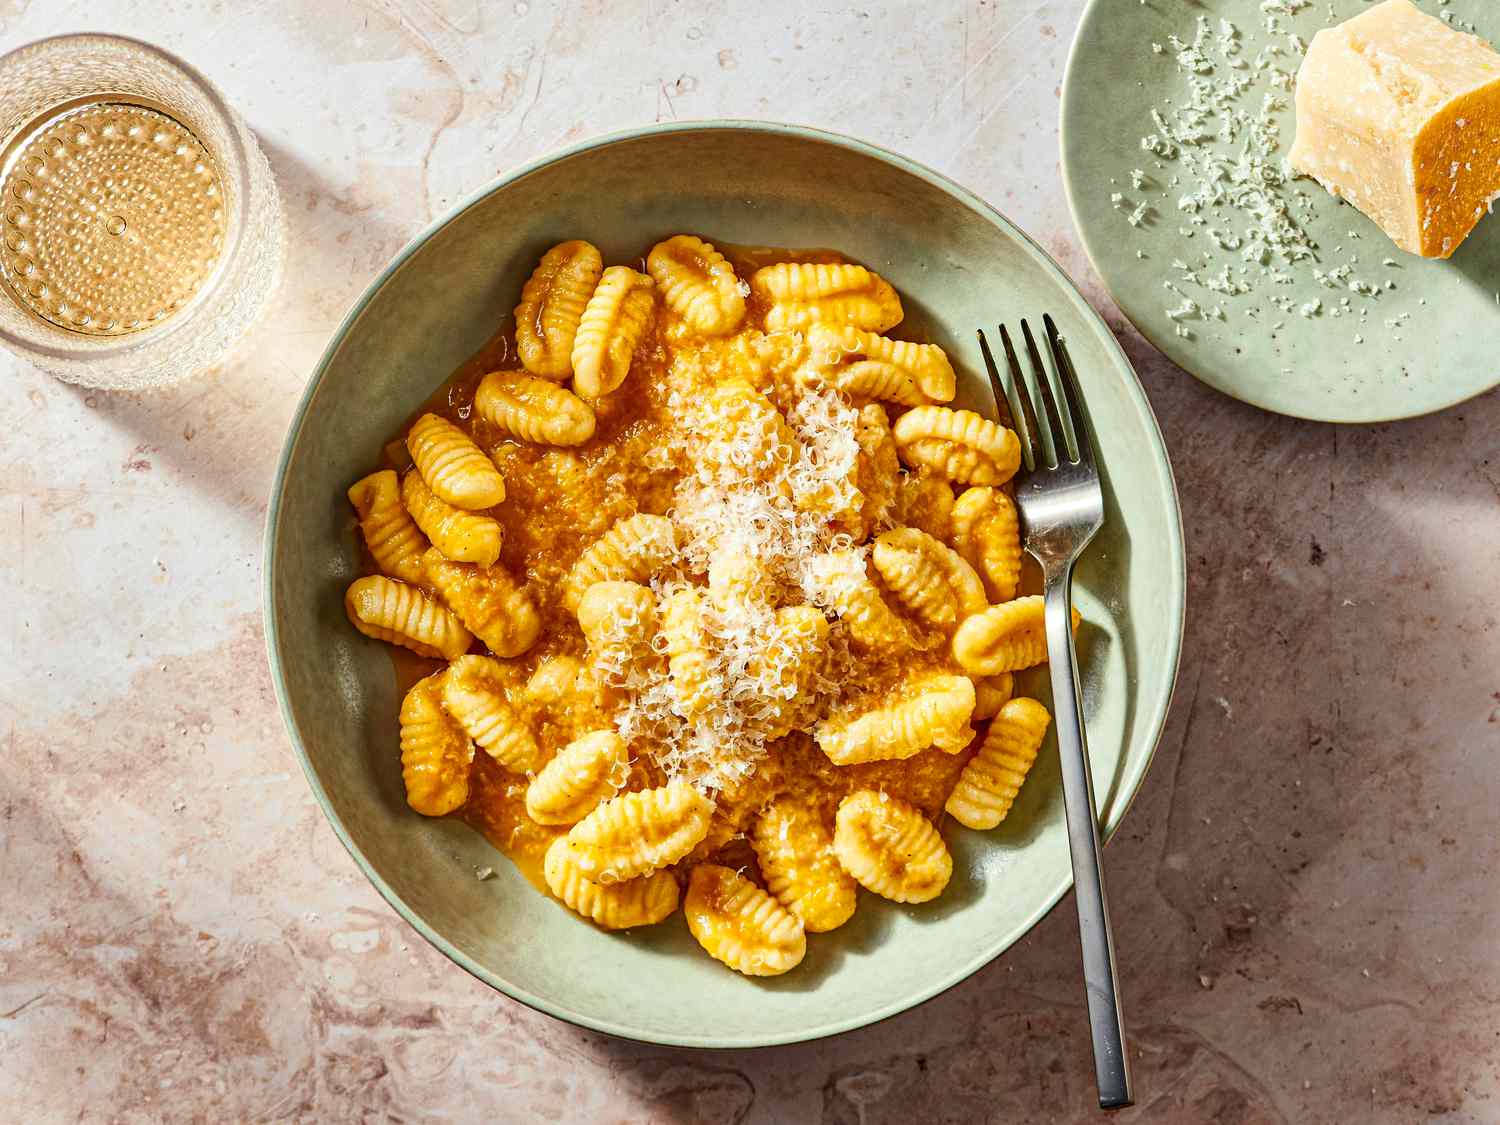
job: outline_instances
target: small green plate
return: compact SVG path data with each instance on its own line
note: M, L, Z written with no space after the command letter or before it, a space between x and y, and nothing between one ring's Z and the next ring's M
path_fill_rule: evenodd
M611 262L632 261L655 240L684 230L735 243L839 248L884 274L901 292L909 313L956 361L964 402L994 409L979 372L975 328L1050 312L1066 336L1098 437L1105 481L1106 525L1080 564L1075 590L1089 627L1080 630L1080 657L1100 812L1113 831L1144 777L1165 718L1176 674L1184 611L1184 554L1174 483L1154 417L1134 373L1108 329L1046 254L982 201L917 164L860 143L803 129L748 123L663 125L594 141L520 169L475 195L407 246L358 301L330 343L291 425L272 492L266 543L266 628L274 681L287 725L314 792L343 843L383 895L427 938L467 971L528 1005L600 1031L661 1043L731 1047L793 1042L857 1027L907 1008L959 981L1021 938L1072 884L1054 746L1048 744L1006 824L989 834L948 827L956 873L944 897L924 907L902 907L865 894L853 922L833 934L813 936L805 963L785 977L756 982L727 971L698 949L679 915L656 927L624 935L603 934L537 891L480 836L456 820L427 820L406 808L399 768L396 682L386 648L359 635L345 619L341 595L358 571L356 528L343 491L374 464L381 443L506 317L528 272L546 247L571 237L591 238ZM1045 697L1044 675L1027 674L1022 686Z
M1446 408L1500 384L1500 218L1486 218L1449 261L1428 261L1399 251L1371 221L1308 178L1291 181L1292 213L1315 247L1315 258L1283 267L1273 256L1262 270L1243 260L1250 214L1235 204L1204 211L1205 223L1197 227L1178 202L1200 182L1186 170L1184 157L1163 158L1141 147L1141 138L1158 133L1151 111L1189 104L1189 71L1179 66L1170 36L1191 44L1199 17L1208 21L1210 72L1190 77L1211 83L1235 74L1256 75L1255 60L1269 45L1287 53L1266 57L1293 74L1301 60L1286 34L1308 41L1320 29L1369 9L1368 0L1320 0L1278 20L1285 33L1271 33L1261 0L1092 0L1080 22L1069 59L1062 97L1062 167L1069 203L1087 252L1121 310L1150 341L1178 365L1225 394L1277 413L1324 421L1366 423L1417 416ZM1489 0L1456 0L1451 4L1422 3L1427 12L1449 12L1458 26L1500 43L1500 6ZM1278 163L1296 135L1291 93L1272 117L1280 132ZM1220 137L1192 151L1214 151L1233 161L1246 143L1243 128L1232 141ZM1243 68L1233 68L1220 46L1221 19L1233 24ZM1263 71L1239 106L1253 112L1272 85ZM1231 287L1249 281L1251 293L1230 295L1200 283L1223 278L1222 266L1229 266ZM1224 311L1224 320L1180 315L1185 300ZM1139 189L1131 179L1137 169L1149 178ZM1174 261L1195 271L1196 285ZM1138 227L1128 220L1144 204Z

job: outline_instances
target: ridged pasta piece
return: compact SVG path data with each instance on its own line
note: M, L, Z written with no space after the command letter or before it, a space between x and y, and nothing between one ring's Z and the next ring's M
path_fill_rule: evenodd
M576 613L581 597L590 585L603 581L623 581L644 582L677 556L676 530L669 518L663 516L640 513L618 521L600 538L583 551L572 567L563 585L563 602L568 611Z
M526 652L535 642L540 630L540 618L531 597L503 566L498 563L488 567L448 560L435 550L429 550L423 560L424 574L448 607L498 656L513 657Z
M1029 595L991 607L962 621L953 638L952 649L954 657L965 670L976 676L986 676L1023 670L1046 662L1048 657L1044 616L1044 598L1040 595ZM1081 618L1075 607L1072 613L1072 626L1075 631Z
M572 373L571 357L575 339L584 310L599 281L603 268L601 253L590 242L571 240L556 245L546 252L522 289L521 299L515 311L517 349L523 366L533 374L554 380L564 380Z
M808 802L784 795L762 810L754 822L749 838L770 893L791 913L801 920L807 932L827 932L845 924L857 907L857 884L842 868L832 851L832 836L813 807Z
M661 787L622 794L604 802L571 829L566 838L581 874L601 884L611 884L643 876L681 860L706 837L715 805L688 782L676 781Z
M924 467L956 482L991 486L1002 484L1013 477L1020 465L1020 441L1013 431L970 411L938 406L918 406L904 414L892 429L903 462L914 467Z
M997 603L1012 600L1016 595L1022 568L1022 553L1016 509L1011 499L993 487L977 486L966 489L953 505L952 544L982 577L991 600Z
M721 615L742 615L751 610L762 611L772 603L774 579L763 561L751 554L743 553L737 547L715 550L710 558L708 570L708 593L710 601Z
M834 851L842 867L864 888L896 902L915 903L927 902L941 894L952 876L952 858L938 830L911 804L881 792L866 789L854 792L842 800L835 820Z
M603 683L617 686L625 683L635 669L643 669L655 663L656 655L651 646L657 630L656 598L649 588L638 583L609 581L594 584L587 589L579 604L577 615L580 628L588 644L590 665Z
M693 869L684 903L684 912L690 932L708 954L735 971L748 976L773 976L782 974L799 965L806 953L806 938L803 923L753 882L729 868L713 864L700 864Z
M597 420L591 407L571 391L552 382L520 372L490 372L481 381L475 393L474 410L480 417L514 437L537 444L559 446L576 446L588 442L594 435Z
M768 331L802 330L819 323L844 324L875 332L884 332L901 321L903 312L899 296L889 283L865 267L846 263L783 262L758 269L751 279L752 289L762 301L769 303L764 322Z
M668 306L678 313L692 330L702 335L718 336L734 332L740 325L745 315L745 301L732 266L711 244L695 236L683 234L672 237L654 246L648 255L647 267Z
M683 718L692 721L705 714L715 703L713 662L708 647L708 638L703 619L702 596L697 588L685 585L670 591L662 601L660 630L664 639L671 682L675 697L675 712Z
M775 622L766 651L750 662L746 673L757 682L762 696L760 720L767 740L784 737L807 721L819 702L813 687L826 666L830 628L822 611L810 605L784 606L776 611Z
M511 704L497 663L490 657L467 655L452 662L442 680L442 700L449 713L473 740L504 768L519 775L533 772L542 766L543 754L527 721Z
M415 587L382 575L359 578L348 587L345 599L346 612L356 628L367 636L407 648L424 657L455 659L466 652L472 641L472 636L459 617Z
M1009 673L1001 673L994 676L973 677L976 696L976 703L972 719L978 721L993 718L1004 704L1010 700L1013 694L1013 675Z
M999 711L974 757L967 763L945 805L945 810L960 823L977 831L994 828L1005 819L1035 760L1050 721L1050 715L1042 704L1028 697L1008 701Z
M651 278L627 267L616 266L605 269L583 312L572 350L574 390L585 398L596 399L617 389L627 376L636 349L649 327L654 314L654 284Z
M808 579L819 602L832 610L846 626L853 642L859 647L876 652L891 653L912 647L912 637L904 621L885 603L878 589L868 575L862 555L856 550L842 549L809 559L805 565Z
M403 700L399 713L402 772L408 806L426 816L442 816L462 806L469 794L469 773L474 747L466 733L444 710L440 702L440 684L444 673L437 673L421 680L409 690Z
M366 476L349 488L347 495L357 514L365 543L382 574L408 583L421 581L421 555L428 549L428 542L403 505L399 478L393 470L384 470Z
M872 552L872 561L882 580L905 608L931 624L941 627L952 627L958 618L958 595L950 578L950 570L941 553L950 550L934 538L915 528L899 528L882 534L875 541Z
M596 673L572 655L558 654L542 659L522 689L523 698L535 708L543 711L561 726L570 736L606 725L605 700Z
M718 475L738 481L750 479L763 481L782 473L796 458L797 446L795 435L778 408L767 396L743 378L733 377L715 385L706 393L696 429L703 443L700 456L718 470Z
M543 866L544 878L551 893L570 909L604 929L619 930L654 924L667 918L678 908L680 890L675 878L670 871L658 871L648 876L612 884L596 883L582 874L565 837L560 837L547 849Z
M447 503L434 494L417 471L407 472L401 483L402 501L414 521L440 553L452 560L486 566L494 564L499 558L503 536L501 524L493 518L462 510Z
M932 746L951 754L961 752L974 737L969 724L977 700L972 680L960 675L935 674L924 676L903 688L899 699L884 706L852 714L834 713L817 724L814 738L827 757L838 766L871 761L906 759Z
M936 345L895 340L848 325L815 324L806 331L813 364L821 379L848 393L861 394L907 405L950 402L956 392L956 374L944 351Z
M629 753L625 741L612 730L601 730L586 734L568 744L539 771L528 786L525 800L527 813L536 823L550 826L575 824L620 790L628 779Z
M428 413L417 420L407 434L406 444L418 471L433 493L454 507L468 511L490 508L502 502L506 496L503 478L494 463L462 429L437 415Z

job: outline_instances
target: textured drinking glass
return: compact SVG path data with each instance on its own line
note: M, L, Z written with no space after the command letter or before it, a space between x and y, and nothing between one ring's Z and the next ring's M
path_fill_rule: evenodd
M0 343L65 381L104 389L141 390L170 385L223 361L268 304L279 279L284 250L283 216L274 177L250 130L205 78L166 51L132 39L101 34L43 39L0 57Z

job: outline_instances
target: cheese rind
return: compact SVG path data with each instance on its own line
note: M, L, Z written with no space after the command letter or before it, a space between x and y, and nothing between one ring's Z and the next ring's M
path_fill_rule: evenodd
M1297 137L1289 158L1295 171L1315 177L1332 193L1351 202L1378 224L1402 250L1432 258L1447 258L1457 249L1500 193L1500 54L1477 36L1461 33L1403 0L1390 0L1314 37L1297 77Z

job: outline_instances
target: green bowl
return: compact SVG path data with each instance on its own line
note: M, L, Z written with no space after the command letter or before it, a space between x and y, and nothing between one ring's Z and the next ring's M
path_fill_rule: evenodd
M990 412L974 330L1051 312L1067 339L1099 440L1107 509L1106 525L1079 566L1080 648L1096 790L1107 830L1117 826L1148 767L1173 692L1183 620L1185 573L1179 511L1168 459L1148 401L1114 337L1053 261L989 205L928 169L857 141L785 125L727 122L653 127L592 141L522 168L480 191L411 242L356 302L315 371L287 435L269 510L265 565L266 632L274 680L288 730L317 798L343 843L386 899L433 944L470 973L528 1006L603 1032L664 1044L738 1048L801 1041L858 1027L916 1005L974 972L1023 936L1072 885L1055 747L1049 742L1009 819L990 834L947 827L956 872L942 899L910 908L865 895L851 924L810 941L806 962L787 976L757 982L730 972L700 952L679 916L657 927L619 936L595 930L537 891L478 834L458 821L424 819L405 806L397 745L398 688L388 652L348 626L343 589L358 573L357 530L343 491L374 464L380 445L451 372L495 331L541 252L563 238L588 237L611 262L631 261L656 239L684 230L739 244L837 248L877 270L899 288L910 314L956 362L963 403ZM1045 676L1022 685L1045 699Z

